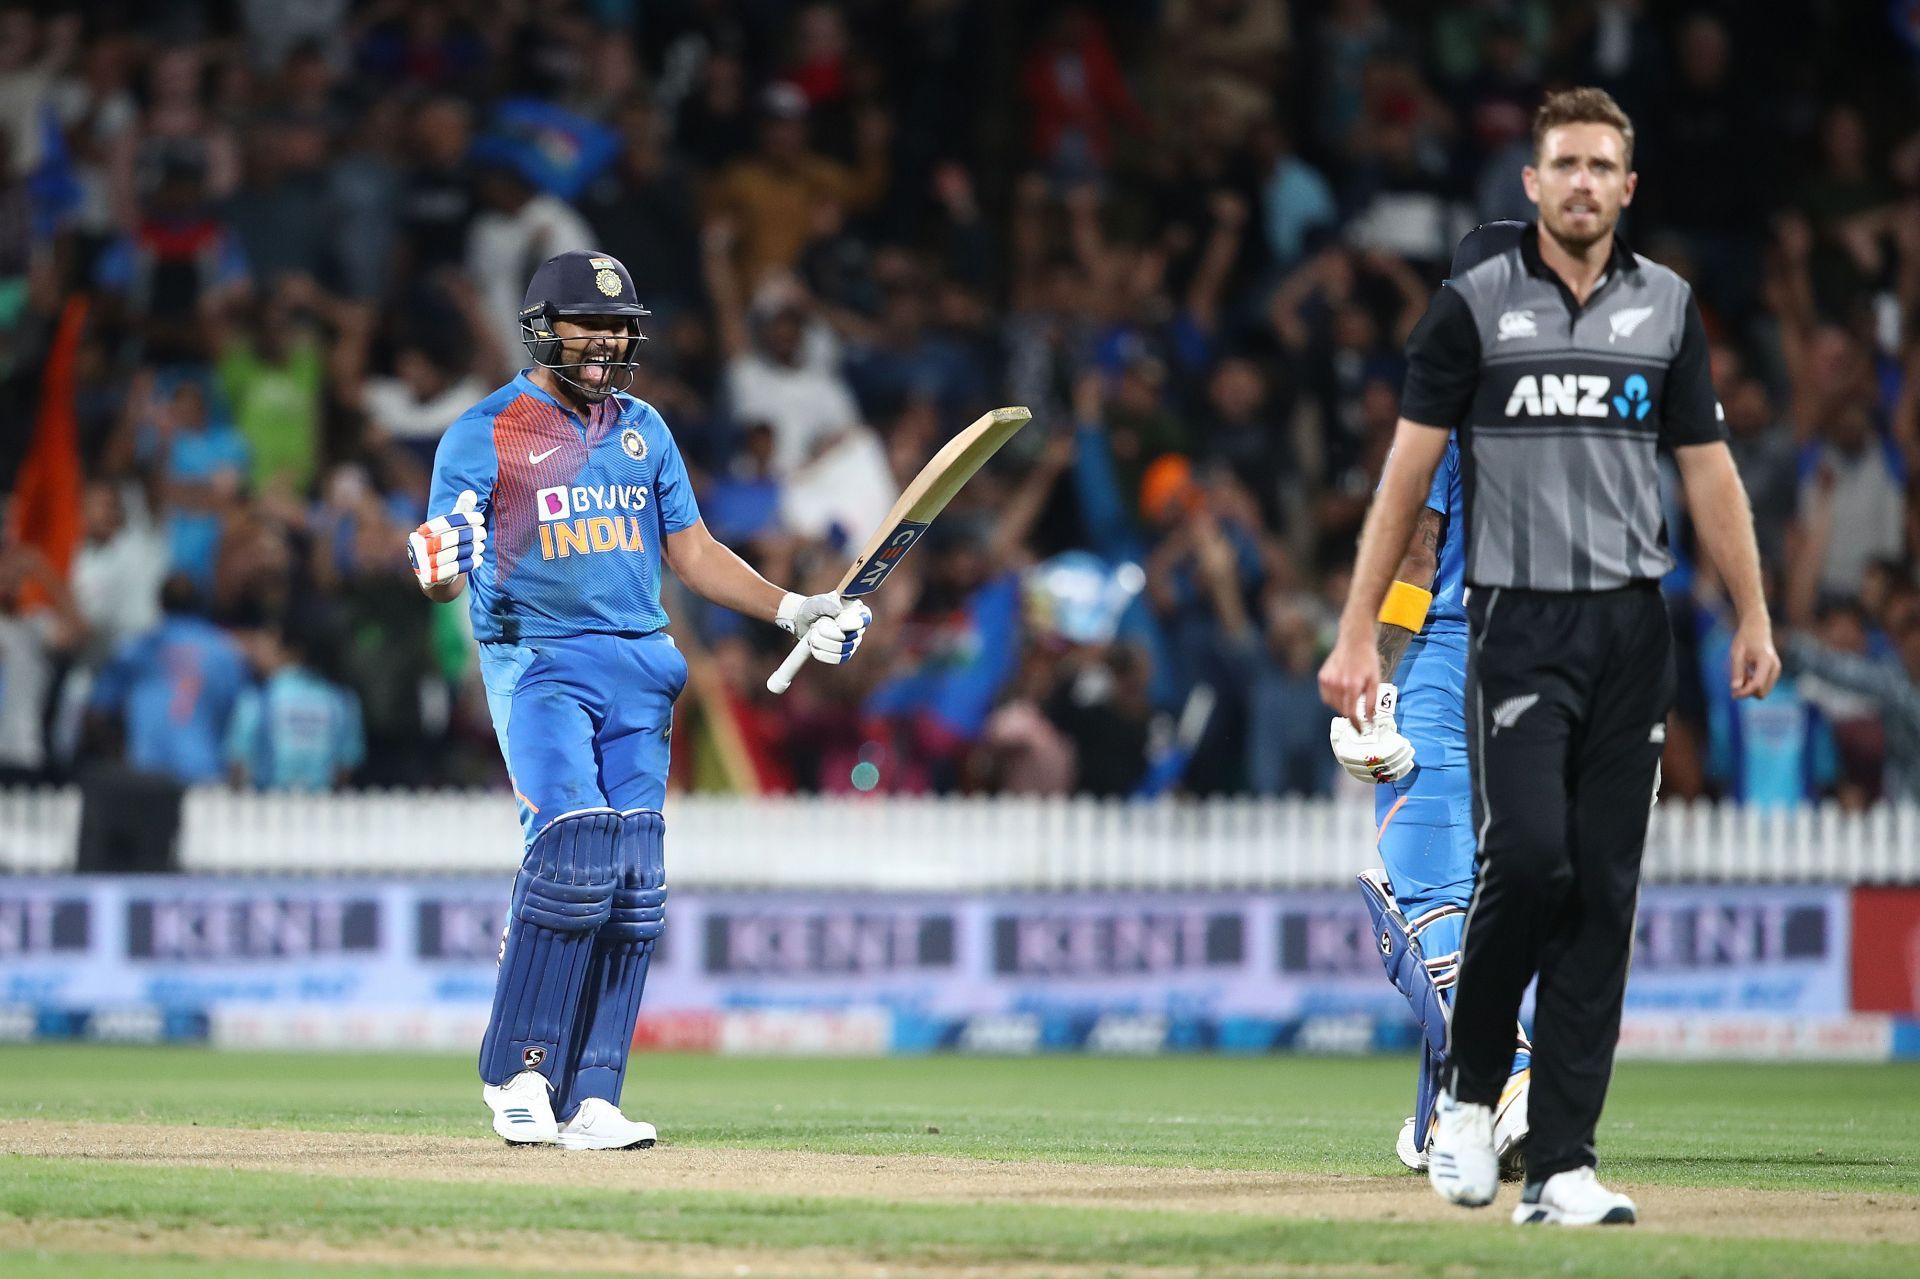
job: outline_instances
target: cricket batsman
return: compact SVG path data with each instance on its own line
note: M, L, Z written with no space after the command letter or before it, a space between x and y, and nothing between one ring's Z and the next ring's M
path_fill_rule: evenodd
M654 1125L625 1117L618 1105L651 951L662 931L666 897L663 814L673 704L687 679L687 665L668 633L660 593L662 559L688 588L717 604L803 637L812 658L834 664L851 659L872 619L866 607L832 594L803 597L770 584L705 529L675 440L654 408L630 395L645 316L627 268L604 254L578 250L553 257L534 272L518 318L532 365L453 422L437 448L427 520L409 539L409 558L426 595L449 603L471 585L469 604L490 711L517 800L525 838L479 1070L495 1131L511 1144L591 1150L651 1147Z
M1424 1035L1414 1114L1402 1125L1395 1152L1408 1169L1424 1171L1447 1042L1447 1027L1476 862L1465 711L1468 623L1464 600L1465 549L1461 463L1457 440L1450 440L1375 628L1383 681L1367 732L1358 733L1344 716L1332 719L1330 737L1335 756L1350 775L1376 784L1377 848L1384 867L1358 876L1388 976L1408 1000ZM1526 1133L1530 1046L1521 1032L1514 1065L1496 1111L1495 1146L1504 1165L1517 1170ZM1496 222L1474 228L1457 247L1450 274L1456 276L1516 243L1524 223Z

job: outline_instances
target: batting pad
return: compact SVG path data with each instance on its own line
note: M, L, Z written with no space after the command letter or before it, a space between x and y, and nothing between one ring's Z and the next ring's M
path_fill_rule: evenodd
M562 1049L572 1044L596 935L613 912L622 818L612 809L587 809L557 817L538 833L526 854L514 888L509 927L489 1023L482 1045L479 1064L482 1081L499 1086L525 1069L535 1069L555 1080Z
M595 939L567 1073L556 1076L555 1115L564 1123L585 1099L594 1096L618 1105L652 950L663 929L666 894L664 863L664 818L656 810L636 809L622 813L619 843L620 880L613 893L611 913Z
M1357 878L1375 927L1375 939L1389 978L1407 999L1423 1032L1422 1066L1416 1094L1416 1132L1423 1142L1437 1095L1447 1045L1449 994L1457 977L1459 939L1464 912L1453 906L1435 908L1411 923L1400 910L1386 876L1378 870L1362 872ZM1423 941L1429 938L1451 948L1448 953L1429 962L1423 951Z

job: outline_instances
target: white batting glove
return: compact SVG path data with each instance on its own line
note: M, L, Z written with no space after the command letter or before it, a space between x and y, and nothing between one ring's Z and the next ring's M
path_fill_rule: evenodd
M803 596L789 591L782 599L776 614L776 624L790 635L803 636L819 619L836 617L850 605L836 593Z
M1330 745L1337 760L1348 773L1359 780L1372 783L1392 782L1402 777L1414 766L1415 755L1412 743L1397 730L1394 713L1397 702L1397 687L1383 681L1378 687L1375 712L1363 732L1357 732L1345 717L1335 717L1330 724Z
M431 519L419 526L408 538L409 561L422 588L443 583L470 572L483 562L486 537L485 519L477 510L477 494L471 489L461 492L452 513Z
M836 616L819 618L807 630L805 640L811 659L829 664L840 664L851 660L872 621L872 615L866 604L856 601L846 605Z

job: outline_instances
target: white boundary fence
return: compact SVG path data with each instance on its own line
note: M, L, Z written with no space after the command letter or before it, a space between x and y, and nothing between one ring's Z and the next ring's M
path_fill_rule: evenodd
M1225 800L1140 803L1018 798L756 799L680 794L668 799L669 861L678 884L717 888L1033 891L1154 887L1230 889L1340 885L1372 863L1372 807L1363 800ZM518 865L519 832L510 798L494 791L374 792L313 796L199 789L186 798L179 841L181 869L202 874L390 875L508 873ZM1902 804L1850 815L1831 807L1766 812L1670 801L1656 808L1647 854L1647 878L1657 881L1736 882L1920 883L1920 808ZM0 790L0 873L64 873L74 866L80 815L79 793L69 790Z

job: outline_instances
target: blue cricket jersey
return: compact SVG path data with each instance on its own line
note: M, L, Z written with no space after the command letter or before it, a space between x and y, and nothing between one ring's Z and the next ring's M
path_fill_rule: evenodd
M1438 550L1436 573L1431 589L1433 597L1423 630L1412 640L1392 677L1400 691L1398 726L1415 748L1417 766L1406 778L1376 790L1376 818L1384 823L1391 811L1402 828L1445 825L1471 831L1471 791L1468 782L1464 694L1469 627L1465 608L1465 523L1461 461L1457 437L1450 434L1442 461L1437 469L1425 505L1447 518ZM1389 864L1390 876L1399 872Z
M339 774L359 766L366 758L360 705L353 695L299 666L279 670L258 687L243 691L229 721L225 749L228 764L241 766L246 782L263 789L332 790Z
M1436 576L1431 588L1433 598L1422 636L1428 638L1443 636L1464 644L1468 626L1464 597L1465 585L1465 531L1463 485L1457 436L1450 433L1444 456L1435 474L1425 506L1446 517L1447 523L1438 551Z
M470 609L476 640L506 642L597 633L640 634L660 630L669 621L660 603L660 562L664 535L693 526L700 517L683 459L669 430L653 407L627 394L615 394L583 416L534 384L525 370L453 422L437 449L428 515L449 514L464 489L476 492L488 529L487 554L470 579Z

